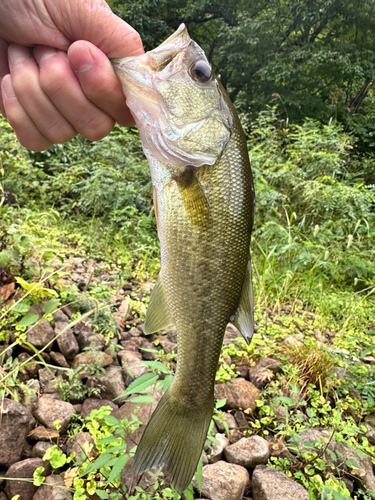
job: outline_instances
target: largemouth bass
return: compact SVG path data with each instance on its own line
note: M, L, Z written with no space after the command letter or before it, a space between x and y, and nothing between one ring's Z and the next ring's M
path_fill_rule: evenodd
M214 408L214 382L226 326L230 322L237 326L248 343L253 333L253 315L251 270L249 249L254 209L254 191L245 138L237 115L226 93L214 76L204 52L190 37L185 26L181 25L177 31L157 48L141 56L112 60L116 72L122 83L127 102L137 124L150 169L154 191L154 200L161 254L161 272L151 295L144 327L145 333L153 333L175 322L178 338L177 370L172 383L158 404L143 434L135 455L133 471L136 476L150 469L166 466L175 489L180 493L188 486L199 461Z

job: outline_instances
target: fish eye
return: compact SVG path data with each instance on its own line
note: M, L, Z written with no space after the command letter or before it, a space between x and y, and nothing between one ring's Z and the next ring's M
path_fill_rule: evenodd
M211 78L212 74L211 67L204 61L200 61L195 63L190 67L190 74L193 79L201 83L205 83L206 82Z

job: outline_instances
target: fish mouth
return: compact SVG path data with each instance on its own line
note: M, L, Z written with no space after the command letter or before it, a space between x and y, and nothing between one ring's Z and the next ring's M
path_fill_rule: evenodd
M126 82L127 86L137 85L138 89L140 85L150 87L152 74L160 72L179 54L187 49L191 42L191 39L186 28L185 24L181 24L177 30L159 46L152 50L140 56L133 56L122 58L111 58L110 60L116 73L122 81Z

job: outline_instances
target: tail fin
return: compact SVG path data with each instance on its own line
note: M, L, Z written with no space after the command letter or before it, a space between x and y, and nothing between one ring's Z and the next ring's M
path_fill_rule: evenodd
M182 494L189 484L195 472L203 448L214 407L214 399L198 407L194 405L183 403L183 398L174 396L172 386L161 399L153 414L143 434L135 455L133 470L134 475L139 475L151 469L166 466L171 478L171 482L178 493Z

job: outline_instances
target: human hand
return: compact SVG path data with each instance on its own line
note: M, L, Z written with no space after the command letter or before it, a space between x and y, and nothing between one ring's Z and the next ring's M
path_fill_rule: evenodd
M79 133L89 140L98 140L112 131L115 121L127 127L134 123L126 104L120 84L107 57L124 57L143 53L142 43L136 31L114 15L103 0L13 0L9 2L0 0L0 64L1 94L0 109L14 129L21 144L35 151L47 149L54 143L66 142Z

